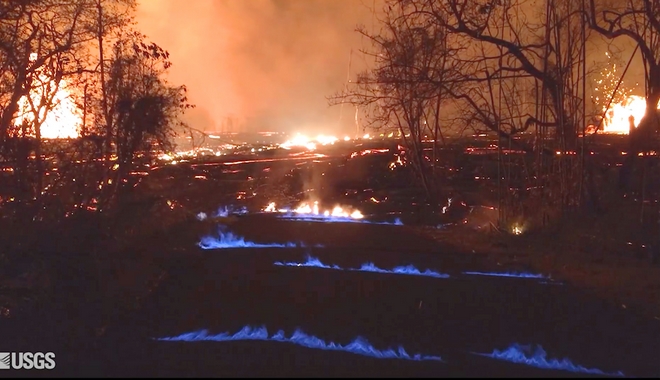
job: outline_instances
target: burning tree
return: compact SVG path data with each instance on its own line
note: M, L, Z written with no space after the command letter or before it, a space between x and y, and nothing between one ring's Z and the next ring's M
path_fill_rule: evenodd
M625 190L630 188L632 166L638 153L657 149L657 133L660 122L657 111L660 98L660 7L659 1L641 0L632 0L620 3L590 0L589 15L591 28L602 35L610 39L628 38L634 42L641 54L645 70L646 107L644 115L635 129L631 130L630 137L630 149L627 160L621 170L620 184Z
M18 206L16 214L31 219L54 210L58 217L70 214L74 209L99 210L99 202L113 197L106 194L117 190L118 186L107 186L116 177L114 157L122 156L122 167L128 167L138 150L145 150L147 140L157 140L164 146L168 135L165 129L180 115L174 104L185 110L183 89L174 89L165 83L163 77L169 65L166 52L155 45L146 45L134 34L127 34L136 5L135 0L33 0L29 1L5 1L0 4L0 142L0 163L8 180L0 182L0 204ZM128 46L118 50L118 41ZM132 50L134 44L141 49Z
M75 56L80 52L87 37L83 31L86 2L71 0L57 1L43 0L39 1L4 1L0 7L0 76L2 83L0 90L0 100L2 111L0 118L0 154L4 161L12 163L14 170L13 180L5 183L10 186L4 189L5 193L13 194L19 206L29 206L38 211L44 188L43 180L44 174L42 129L52 118L52 110L68 100L59 99L63 78L77 71ZM29 158L34 151L34 161Z
M657 36L660 36L660 5L657 1L639 0L633 0L623 3L614 4L590 0L590 7L589 12L591 28L609 39L629 38L636 44L642 56L645 69L645 77L647 108L647 113L637 129L639 136L651 134L656 128L658 123L656 110L660 99L660 40ZM639 138L633 143L638 152L643 146L643 139Z

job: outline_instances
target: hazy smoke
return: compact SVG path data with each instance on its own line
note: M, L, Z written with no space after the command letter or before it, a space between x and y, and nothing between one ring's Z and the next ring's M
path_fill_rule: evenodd
M220 129L225 118L232 115L249 130L277 130L291 132L351 134L355 131L354 109L345 106L340 124L340 107L329 107L326 97L343 88L346 79L350 53L353 49L351 71L353 75L365 68L364 60L357 51L368 44L354 31L357 24L371 26L375 22L371 9L380 6L379 1L369 0L141 0L138 16L139 27L144 33L171 53L173 82L187 84L191 101L199 107L188 114L190 122L199 129Z

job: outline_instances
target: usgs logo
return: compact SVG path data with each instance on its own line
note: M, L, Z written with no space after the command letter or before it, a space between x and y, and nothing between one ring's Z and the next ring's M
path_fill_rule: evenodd
M40 352L30 353L32 352L21 352L19 353L15 352L11 353L3 352L0 355L0 369L45 369L50 370L55 368L55 354L51 352L44 353Z

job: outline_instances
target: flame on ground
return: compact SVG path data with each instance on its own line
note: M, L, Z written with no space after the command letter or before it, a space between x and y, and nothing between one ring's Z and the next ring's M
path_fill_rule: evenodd
M443 274L427 269L422 272L418 269L412 265L394 267L392 270L385 270L378 267L373 263L369 262L362 265L360 269L351 269L354 270L369 272L382 273L411 275L424 276L438 278L447 278L451 277L447 274Z
M477 354L499 360L502 360L514 363L523 364L539 368L568 371L576 373L580 373L615 376L624 376L623 372L611 373L606 373L598 369L591 369L578 365L574 364L568 359L551 359L547 358L547 354L541 346L526 346L517 344L513 344L507 349L502 351L498 350L494 350L492 354Z
M275 262L274 265L279 266L283 266L306 267L314 267L326 269L345 270L345 269L339 266L335 265L327 265L322 262L317 258L308 255L306 261L301 263L295 262Z
M211 216L211 218L228 218L234 216L241 215L245 215L249 213L248 208L244 206L240 207L228 206L220 206L216 212L216 213ZM195 216L199 221L203 221L209 218L208 214L204 212L200 212Z
M157 340L164 341L184 341L188 342L197 341L234 341L251 340L264 341L287 342L308 348L335 351L342 351L365 356L381 359L400 359L418 361L424 361L429 360L438 361L442 361L441 357L417 354L413 355L408 354L403 347L399 346L397 349L377 349L364 338L358 337L351 343L344 345L332 342L328 342L315 336L306 334L302 330L298 329L288 338L281 329L271 336L265 327L256 327L246 326L235 334L225 333L210 335L208 330L204 330L188 333L173 337L157 338Z
M497 277L504 277L525 278L540 279L544 279L548 280L550 278L541 274L536 274L524 272L519 273L515 272L481 272L472 271L468 272L463 272L463 274L468 275L492 276Z
M315 267L319 268L349 271L357 271L378 273L387 274L393 274L412 275L439 278L449 278L449 275L436 272L428 269L421 271L412 265L403 266L399 266L389 270L383 269L370 262L362 264L361 268L345 268L335 265L326 265L317 258L308 255L306 261L301 263L295 262L275 262L274 265L279 266L304 267Z
M394 222L375 222L364 220L364 216L361 211L354 209L350 210L338 205L335 206L331 209L321 209L318 201L311 203L305 202L294 208L278 208L275 202L269 203L262 211L268 213L280 213L280 218L294 220L324 222L346 222L391 225L404 225L398 217Z
M646 111L646 102L644 97L631 95L619 103L611 105L602 122L602 132L610 134L629 134L630 130L630 119L631 115L634 119L634 126L636 128L644 115Z
M301 134L297 134L297 135L281 144L280 143L280 147L286 149L290 149L294 147L303 147L309 150L316 150L318 145L329 145L333 144L339 140L336 136L319 135L315 138L309 138Z
M244 206L236 208L237 207L229 206L223 206L219 207L214 217L228 217L232 215L244 215L248 213L248 209Z
M219 249L242 248L287 248L304 247L303 243L298 244L289 242L284 244L274 243L268 243L264 244L247 241L242 237L239 236L228 230L226 226L221 225L219 227L219 236L216 237L210 236L203 237L198 244L200 248L208 250L209 249Z

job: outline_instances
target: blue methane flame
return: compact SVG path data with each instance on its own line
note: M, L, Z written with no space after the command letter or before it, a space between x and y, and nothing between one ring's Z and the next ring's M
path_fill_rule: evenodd
M345 268L335 265L326 265L317 258L308 255L306 261L301 263L295 262L275 262L274 265L279 266L308 267L316 267L325 269L329 269L351 271L358 271L391 274L398 274L424 276L439 278L449 278L449 275L440 273L427 269L423 272L412 265L394 267L392 270L381 269L372 263L365 263L359 268Z
M515 343L504 351L495 350L490 354L477 354L499 360L536 367L536 368L568 371L576 373L595 374L595 375L624 376L623 372L611 373L606 373L598 369L591 369L578 365L574 364L568 359L549 359L544 349L540 346L519 345Z
M418 361L429 360L442 361L441 357L417 354L412 356L407 353L404 348L400 346L396 349L390 349L380 350L375 348L364 338L358 337L351 343L344 345L332 342L327 342L317 337L305 333L299 329L295 331L291 337L286 337L285 333L281 330L271 336L264 326L256 328L250 326L246 326L238 332L232 335L229 333L222 333L215 335L209 335L208 330L204 330L188 333L173 337L158 338L157 340L164 341L231 341L252 340L265 341L288 342L308 348L336 351L342 351L365 356L381 359L401 359Z
M289 242L284 244L272 243L263 244L246 241L244 238L237 235L228 230L226 226L220 225L219 228L219 237L207 236L202 238L198 245L203 249L217 249L240 248L294 248L298 245ZM300 246L304 246L301 242Z
M345 270L345 269L335 265L330 266L325 264L321 262L318 258L312 257L308 255L306 261L302 263L292 262L275 262L274 265L279 266L283 266L306 267L314 267L326 269Z
M244 206L238 208L231 206L220 206L217 211L212 217L215 218L226 218L232 215L244 215L248 214L248 209ZM203 221L209 218L208 214L204 212L200 212L195 216L199 221Z
M463 272L463 274L470 275L492 276L499 277L509 277L522 278L545 279L550 279L550 278L541 274L536 274L523 272L519 273L515 272Z
M248 213L248 211L247 207L243 206L238 208L236 208L232 206L222 206L220 207L219 207L214 217L227 217L231 215L244 215Z
M378 267L374 264L370 262L364 264L358 269L349 269L351 270L355 270L367 272L386 273L412 275L432 277L439 278L449 278L449 275L440 273L427 269L423 272L418 269L412 265L402 266L398 266L390 270L385 270Z

